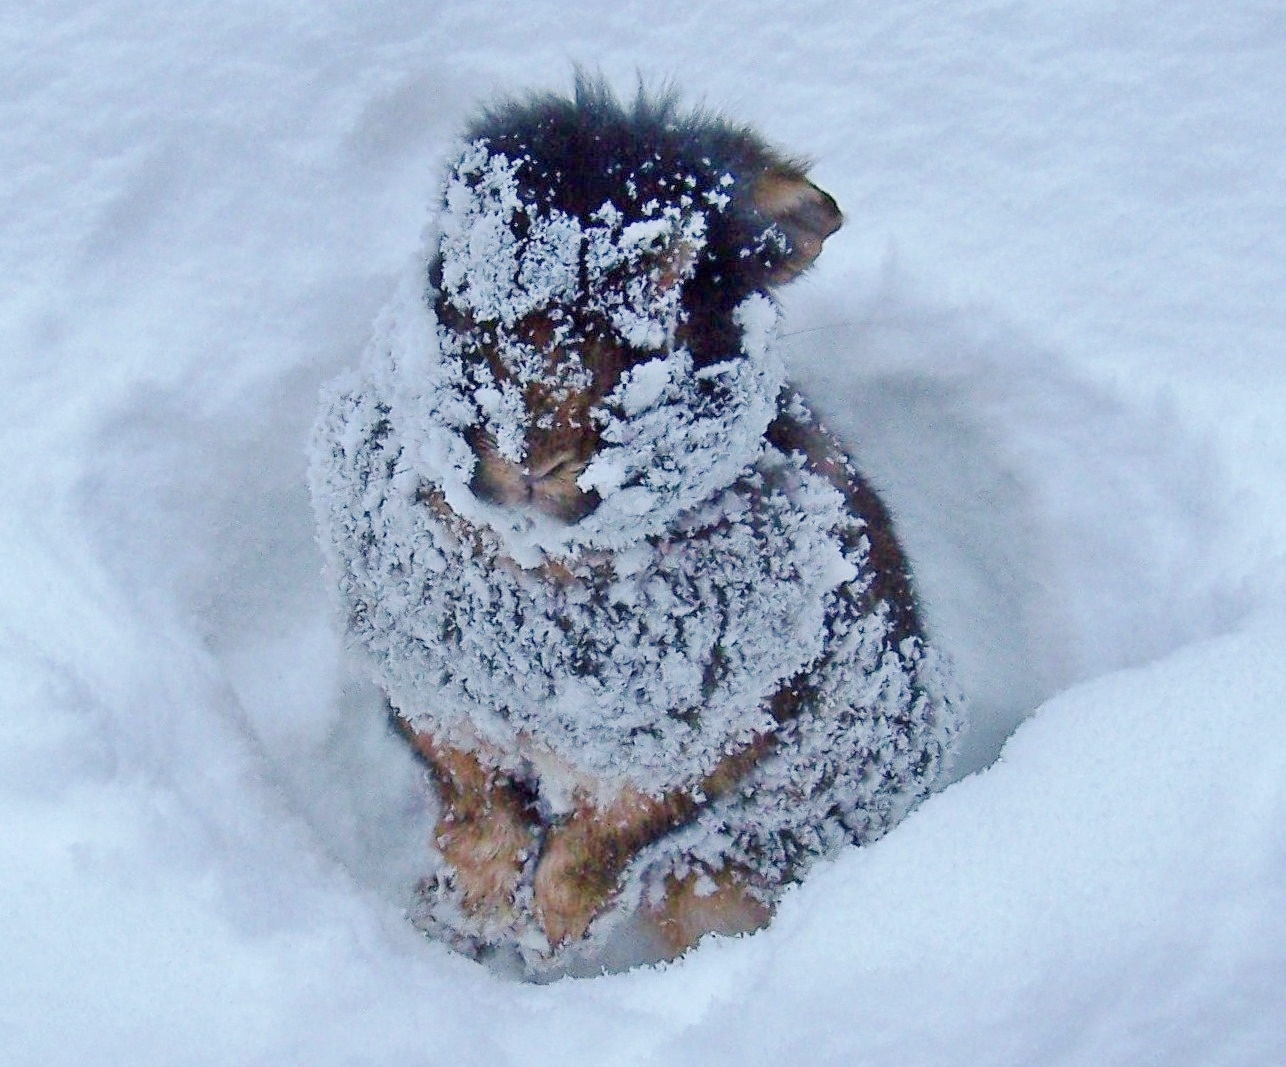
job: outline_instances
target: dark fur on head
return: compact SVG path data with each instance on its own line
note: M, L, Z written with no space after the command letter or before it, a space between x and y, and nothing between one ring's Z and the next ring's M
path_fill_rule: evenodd
M579 73L572 98L547 93L488 110L466 133L469 140L482 139L511 158L529 157L533 165L522 172L524 191L530 199L584 220L605 202L613 202L632 222L645 217L642 207L652 201L667 205L686 192L699 204L704 196L731 195L731 210L710 214L707 246L685 291L688 322L709 331L711 322L729 326L730 311L749 293L788 280L814 261L822 240L840 226L841 215L833 199L806 180L807 163L777 152L749 127L700 109L681 111L676 92L649 93L642 85L630 106L622 105L604 81ZM697 335L679 337L693 349L696 366L736 350L735 336ZM686 189L678 183L691 178L696 184ZM782 200L787 188L794 190L795 197Z
M444 286L441 257L430 265L438 319L454 335L466 360L484 361L496 383L513 378L501 354L520 345L544 361L546 372L539 381L518 383L535 428L527 435L522 463L506 460L480 425L469 437L479 461L474 494L504 504L530 504L567 523L576 521L597 507L595 494L579 492L574 482L598 444L591 410L611 392L625 371L667 349L685 347L697 369L739 355L742 340L733 312L746 297L790 280L810 265L842 220L834 199L807 180L804 163L776 152L750 129L700 110L681 111L672 92L649 93L641 87L631 106L620 103L603 81L580 73L572 97L546 94L506 103L484 112L465 132L467 143L484 145L491 156L522 162L515 174L522 209L512 214L508 225L520 245L528 238L533 219L567 216L586 228L600 220L604 204L618 212L618 226L654 222L665 213L702 217L700 241L677 234L660 242L644 263L621 268L620 286L646 276L659 293L678 286L677 312L670 336L645 344L624 335L606 316L583 299L553 300L512 324L482 319ZM589 381L574 390L550 388L568 377L567 365L588 372ZM582 249L582 296L587 289Z

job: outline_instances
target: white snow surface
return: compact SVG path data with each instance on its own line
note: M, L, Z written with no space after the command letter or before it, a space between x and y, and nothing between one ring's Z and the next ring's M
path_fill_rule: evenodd
M111 4L18 2L5 13L0 81L0 436L0 1062L7 1064L1281 1064L1286 1058L1286 301L1286 9L1275 3L940 2L764 4L616 3ZM851 445L896 512L938 641L956 660L975 715L960 777L876 844L847 851L786 897L774 925L746 939L713 939L673 965L536 986L507 981L413 932L399 911L429 828L417 767L384 728L377 694L347 669L308 503L305 447L320 385L355 360L419 235L444 157L474 102L504 89L566 87L579 60L630 92L635 69L679 84L817 162L812 175L847 212L813 272L783 294L787 369Z

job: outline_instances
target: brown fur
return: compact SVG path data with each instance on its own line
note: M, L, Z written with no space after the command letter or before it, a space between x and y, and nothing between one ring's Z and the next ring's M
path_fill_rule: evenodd
M694 818L703 803L731 791L773 745L769 734L725 758L702 782L659 798L622 788L610 801L598 802L584 790L577 794L573 813L549 825L542 825L529 801L533 789L500 770L501 754L452 748L402 723L407 738L434 770L443 810L434 832L435 842L452 869L465 909L487 925L508 923L513 917L514 895L533 849L538 857L533 882L535 913L552 947L579 940L615 898L621 876L639 850ZM768 438L779 449L803 453L810 467L845 494L855 512L872 518L865 529L877 580L866 596L888 604L905 633L915 632L918 624L907 564L879 498L855 470L836 440L815 423L804 423L782 413L769 429ZM654 926L667 955L678 955L708 932L740 932L759 928L769 920L771 910L757 898L745 873L732 867L705 875L714 885L695 875L667 883L665 897L645 907L643 918ZM770 709L777 722L789 721L810 696L793 680L774 696ZM568 581L572 574L556 561L548 561L539 572L545 580ZM420 499L444 516L452 515L440 494L426 487ZM478 540L479 534L453 515L458 534ZM543 480L572 479L568 471L556 469L544 473Z
M540 840L534 879L535 911L552 947L583 938L591 922L614 898L620 877L639 850L694 817L702 803L728 792L771 747L765 736L728 757L692 790L681 790L656 799L626 787L611 800L598 806L582 792L570 817L542 829L520 785L473 752L447 746L397 717L398 728L433 770L442 810L434 831L434 843L453 869L453 881L466 910L487 925L506 925L514 916L515 896L527 858ZM747 929L735 915L766 910L745 895L733 872L722 874L721 892L706 897L694 894L692 883L674 883L673 898L649 909L653 920L664 928L667 947L673 942L677 931L698 925L697 915L716 921L720 907L728 907L730 916L704 928L673 953L678 954L704 932L734 926Z
M761 738L724 760L693 789L673 792L657 799L627 788L601 809L583 799L569 820L552 828L546 839L535 877L537 913L553 946L584 936L592 919L604 909L614 895L620 875L640 849L693 818L703 803L731 790L770 747L768 738Z
M623 875L640 850L693 819L708 801L730 792L773 747L770 733L727 755L705 778L660 797L648 796L618 782L595 783L573 794L571 812L544 823L532 799L540 794L539 762L526 754L453 747L398 720L413 746L433 769L443 809L433 839L450 867L463 907L485 928L511 922L525 873L531 870L532 911L554 949L582 938L615 899ZM477 322L441 288L434 307L442 328L456 335L466 359L485 364L497 385L514 382L500 354L518 347L543 359L544 374L521 385L523 404L532 420L518 460L505 457L484 427L475 425L467 435L477 459L470 488L476 497L504 507L531 508L569 524L592 512L600 499L575 484L600 444L592 412L614 389L627 369L657 353L637 351L581 306L554 306L509 325ZM749 132L715 124L713 136L738 176L737 201L727 217L736 235L698 250L675 238L657 248L640 270L658 295L679 289L680 308L672 344L688 348L699 367L741 348L731 310L745 296L789 281L810 266L843 219L834 200L806 178L805 167L776 155ZM654 926L669 955L677 955L708 931L739 932L767 923L771 910L756 896L747 871L727 867L668 879L663 899L647 903L641 917ZM883 516L883 511L829 436L782 415L768 435L784 451L800 451L865 514ZM515 131L503 112L483 123L481 135L516 158L529 150L528 138L545 129L543 103L530 114L519 112ZM598 208L602 196L588 191L596 169L564 144L579 177L549 186L548 201L578 216ZM481 532L451 513L440 492L427 484L418 497L448 522L462 542L481 546ZM876 534L874 569L906 575L895 543ZM778 723L792 719L805 694L792 681L771 701ZM549 113L575 146L579 128L555 101ZM571 572L551 560L536 572L543 580L566 581ZM538 153L525 172L536 182L548 180ZM558 324L573 326L574 348L560 348ZM911 604L908 588L890 588L891 602ZM663 105L652 119L663 126L669 105ZM569 390L576 371L590 383ZM767 232L776 232L777 242L761 243ZM520 778L500 768L521 767ZM552 163L547 173L567 173ZM600 90L581 85L591 98ZM667 196L664 180L654 192Z
M689 949L708 933L731 935L751 932L765 927L772 917L772 908L750 892L750 878L746 872L730 867L713 873L690 873L680 880L667 880L665 897L660 904L646 904L639 915L651 926L666 958L674 958Z
M802 172L787 166L778 166L765 172L755 184L752 199L757 209L767 217L772 219L790 240L794 254L778 267L770 278L773 284L782 284L792 279L812 264L820 253L825 240L841 226L842 216L833 198L805 178Z
M434 834L434 843L455 872L455 885L461 891L463 908L472 914L503 924L511 920L523 862L535 842L535 823L513 783L493 768L484 767L474 754L437 743L426 733L413 731L403 724L403 731L419 754L434 768L442 809Z
M527 506L563 522L574 522L592 509L597 500L596 494L583 492L575 482L585 468L591 451L584 436L567 432L556 436L551 435L532 444L526 463L515 463L501 456L487 434L479 432L472 435L472 444L479 461L470 487L475 495L490 502L510 507Z

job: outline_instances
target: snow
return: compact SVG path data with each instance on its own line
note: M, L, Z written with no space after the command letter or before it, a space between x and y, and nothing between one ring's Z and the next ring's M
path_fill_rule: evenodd
M692 4L519 4L159 5L17 4L5 19L0 171L0 494L0 1061L8 1063L505 1063L1274 1064L1286 1061L1286 677L1286 422L1286 196L1286 16L1275 3L1052 3L742 4L732 25ZM639 66L818 160L812 174L847 213L812 273L783 293L787 369L848 440L896 510L939 641L955 658L977 714L961 777L875 845L846 852L786 898L775 924L753 937L711 942L669 967L529 987L497 977L410 930L399 909L427 827L415 766L383 728L377 699L346 667L308 505L305 450L319 387L359 354L419 237L453 139L476 102L501 89L567 87L572 60L599 66L625 92Z
M786 391L773 302L761 291L742 297L728 313L740 331L723 347L703 346L701 367L678 333L682 284L693 277L709 219L692 194L729 185L722 163L683 155L656 173L664 141L594 165L616 175L620 198L575 217L550 204L544 183L519 184L524 172L549 173L564 163L508 132L534 123L513 116L490 138L472 140L449 170L438 232L430 228L354 373L346 372L323 391L308 472L320 545L341 597L347 639L400 716L420 734L483 755L528 788L542 825L569 813L578 792L606 807L627 788L652 797L711 791L689 824L638 851L617 880L616 899L577 942L551 944L539 889L554 844L524 845L508 910L471 909L447 849L425 847L425 879L407 898L417 925L493 965L498 957L546 978L574 957L577 970L599 969L600 945L640 943L628 930L630 910L690 876L717 887L702 871L739 870L765 905L841 844L874 842L943 778L963 723L963 705L946 659L877 594L873 518L853 516L842 492L802 455L767 443L765 431L784 406L801 425L814 421L799 395ZM529 443L577 393L601 398L577 418L599 425L601 437L578 482L597 491L594 510L564 523L529 521L530 510L485 503L469 483L477 468L469 434L484 429L510 462L526 460ZM590 354L606 323L642 362L608 378ZM705 785L730 758L768 736L773 746L730 790ZM512 327L535 313L551 324L559 359ZM653 299L671 240L690 253ZM584 202L589 173L561 178L562 202ZM556 145L573 125L543 118L538 137ZM786 718L774 699L786 689L806 694ZM632 959L614 950L614 971L656 958L646 947ZM676 183L682 192L661 210L658 193ZM765 240L759 221L738 245ZM532 444L531 465L546 464L549 453ZM658 330L635 336L643 317ZM622 115L594 136L607 140Z

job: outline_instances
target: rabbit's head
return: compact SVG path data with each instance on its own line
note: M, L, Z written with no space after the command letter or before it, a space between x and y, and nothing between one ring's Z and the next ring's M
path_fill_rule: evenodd
M774 152L749 130L700 113L679 115L671 98L640 95L632 107L623 107L601 85L581 78L574 98L541 97L490 111L474 126L446 181L429 281L443 357L456 364L460 395L473 409L461 430L476 459L468 488L485 505L555 521L563 544L617 547L657 531L676 515L731 483L757 453L783 381L783 370L770 345L776 309L767 293L809 266L842 219L833 199L807 180L803 166Z

